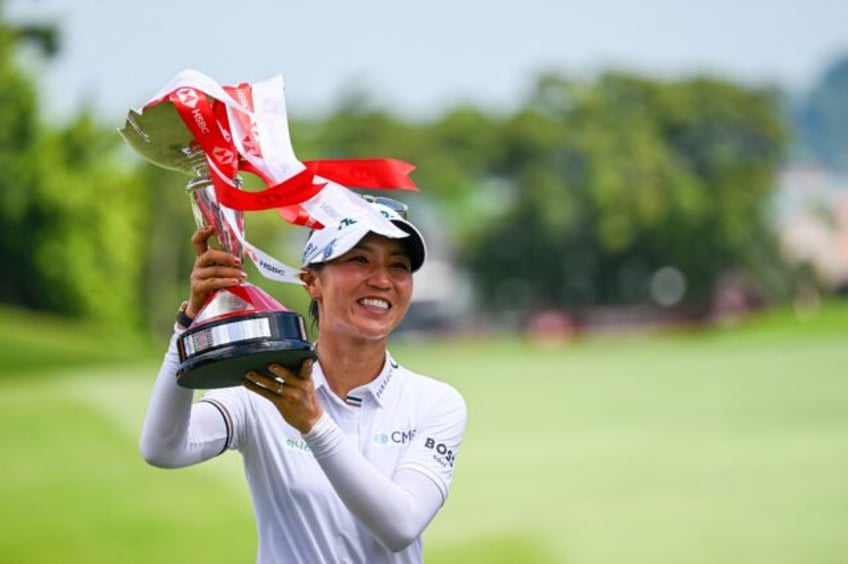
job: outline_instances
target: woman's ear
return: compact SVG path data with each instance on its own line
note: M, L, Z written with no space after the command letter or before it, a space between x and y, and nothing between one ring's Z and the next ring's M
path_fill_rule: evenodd
M303 283L306 290L310 298L314 299L318 297L319 292L316 283L317 278L315 274L314 270L307 268L300 273L300 278Z

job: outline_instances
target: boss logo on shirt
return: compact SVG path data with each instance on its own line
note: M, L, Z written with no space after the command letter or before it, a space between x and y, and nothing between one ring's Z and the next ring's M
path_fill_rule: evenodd
M448 466L452 467L454 466L455 456L453 452L443 443L438 443L432 438L428 437L425 441L425 447L434 451L435 453L433 458L444 467Z
M403 431L394 431L390 433L380 433L375 436L375 443L379 445L386 445L391 443L396 444L405 444L411 441L414 437L416 433L416 428Z

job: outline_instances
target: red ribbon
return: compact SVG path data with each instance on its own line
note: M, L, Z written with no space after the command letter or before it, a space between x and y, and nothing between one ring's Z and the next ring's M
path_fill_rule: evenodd
M220 204L239 211L256 211L276 208L285 220L298 225L320 226L300 204L314 197L327 183L314 183L317 176L351 188L418 190L408 175L416 168L412 165L398 159L353 159L304 161L305 169L282 182L275 183L245 159L239 157L231 132L225 104L217 100L210 103L205 94L197 89L186 87L177 89L167 96L167 100L173 103L183 121L206 155L210 174ZM259 191L247 191L237 188L234 181L239 171L256 174L268 187ZM223 87L233 98L243 104L252 107L252 92L249 85L242 84L236 87ZM238 118L244 129L249 127L246 115ZM252 130L248 134L249 141L255 142Z
M232 209L247 211L257 211L297 205L314 197L326 184L314 184L314 171L307 167L306 169L284 181L260 191L244 191L225 184L218 189L219 202Z
M315 177L319 176L343 185L375 189L391 189L418 190L407 174L415 167L405 162L393 159L321 160L304 162L306 169L282 182L269 186L264 190L253 192L236 189L224 183L218 189L219 202L233 209L248 211L256 211L293 206L308 200L314 196L324 187L326 183L314 184ZM240 170L256 174L268 184L267 177L247 162L241 161Z
M238 168L238 154L233 141L229 132L229 124L224 111L223 123L216 117L211 104L204 93L193 88L185 87L176 90L169 95L169 99L174 105L183 121L210 161L216 167L228 178L235 178Z
M389 189L418 190L408 175L417 167L403 161L395 159L341 159L339 160L327 160L305 161L306 166L314 165L316 175L326 178L343 185L352 187L378 189Z

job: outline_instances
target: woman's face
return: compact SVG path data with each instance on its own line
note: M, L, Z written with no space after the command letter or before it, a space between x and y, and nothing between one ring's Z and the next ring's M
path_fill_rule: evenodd
M386 338L401 322L408 308L411 298L413 286L410 261L402 240L388 238L370 233L351 250L307 275L306 282L311 296L318 298L320 338L331 335L346 336L370 340Z

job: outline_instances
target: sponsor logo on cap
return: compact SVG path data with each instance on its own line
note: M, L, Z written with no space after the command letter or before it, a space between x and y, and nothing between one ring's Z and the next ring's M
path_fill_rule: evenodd
M354 225L358 222L356 219L348 217L341 220L338 225L337 230L341 230L347 227Z
M322 260L328 260L333 253L335 245L336 245L337 239L332 239L324 248L322 254Z
M307 245L302 255L301 262L306 264L309 259L316 250L317 248L315 244L310 241Z

